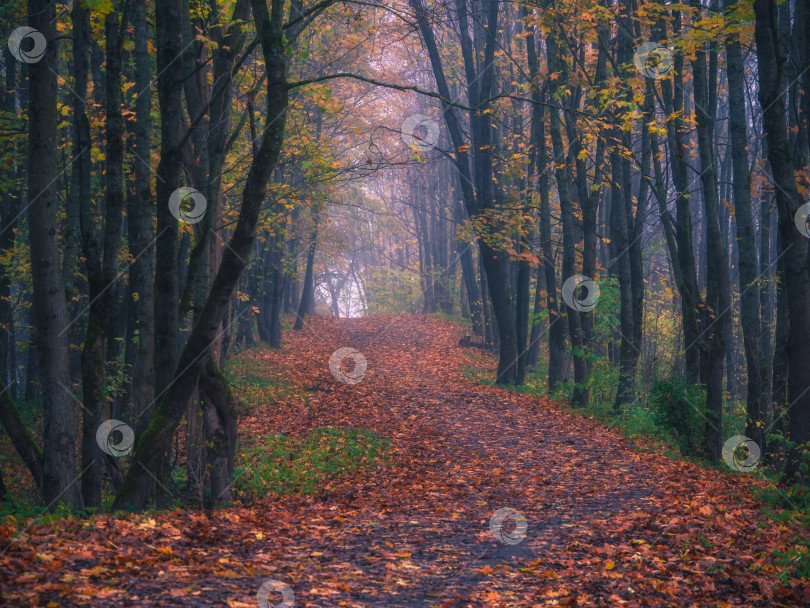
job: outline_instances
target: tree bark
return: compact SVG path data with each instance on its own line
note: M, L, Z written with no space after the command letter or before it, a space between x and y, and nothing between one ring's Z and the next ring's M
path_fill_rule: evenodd
M270 14L264 0L251 0L253 15L264 58L267 75L267 119L262 136L260 148L249 170L238 221L225 251L205 305L180 356L176 374L161 402L156 414L146 431L136 443L132 466L114 503L113 509L129 507L143 508L148 499L153 476L160 465L163 453L167 452L173 435L182 418L190 392L196 384L206 356L216 336L233 291L239 279L253 242L262 204L265 198L268 180L278 159L283 141L288 97L283 31L283 1L273 0Z
M701 381L706 387L707 412L709 416L705 428L705 444L706 456L713 462L719 462L722 447L723 393L723 376L727 337L729 333L731 307L728 253L719 223L719 205L713 143L714 117L711 111L711 99L706 68L706 53L702 44L696 47L695 58L692 62L696 118L704 208L706 221L706 258L712 262L707 265L707 285L706 302L701 314Z
M779 231L783 247L785 272L784 291L786 295L789 321L789 331L787 339L788 364L788 394L790 425L790 438L794 446L789 453L786 471L787 479L807 483L807 474L801 471L802 454L810 437L810 391L806 390L810 383L810 276L808 272L808 253L807 240L794 224L795 214L803 202L797 187L785 116L785 101L781 86L785 59L779 44L779 31L777 17L777 4L775 0L754 0L755 36L759 66L759 100L763 110L763 120L768 150L768 160L776 187L775 191L779 220Z
M106 379L105 361L107 332L114 302L124 205L123 172L124 149L123 144L124 127L121 104L122 90L122 62L123 34L128 25L128 4L124 4L122 16L114 11L105 17L106 61L106 178L105 215L103 233L103 241L100 245L92 220L89 200L83 200L80 217L83 248L86 262L90 304L85 340L82 351L83 416L82 421L82 492L85 506L100 509L103 467L101 448L96 439L96 431L107 416Z
M311 234L310 244L308 248L307 261L304 280L303 289L297 313L297 317L293 329L298 330L303 329L305 315L307 314L314 296L313 275L315 254L317 245L318 233L319 215L316 210L313 220L315 224Z
M130 199L133 203L127 214L131 247L135 258L130 270L131 292L139 294L136 307L137 357L134 367L131 393L132 403L132 418L135 422L136 435L145 430L150 418L150 409L155 397L155 367L154 292L154 234L153 223L155 204L151 184L151 165L148 161L151 154L152 114L151 62L148 47L149 36L146 11L146 0L134 0L133 9L135 71L135 87L138 92L136 100L135 152L138 156L134 162L135 184L135 194Z
M767 410L767 368L761 350L760 299L759 275L757 267L757 255L751 199L751 178L749 170L748 141L745 105L745 75L738 33L731 33L726 40L729 116L733 180L733 196L737 234L739 265L740 313L747 372L746 435L754 440L763 451L766 447L764 442L765 414ZM732 8L738 0L726 0L726 9Z
M42 497L50 509L59 501L81 508L82 502L78 484L75 447L77 437L70 377L68 366L69 348L66 305L58 237L58 209L56 156L57 152L57 51L55 24L55 4L49 0L28 0L29 25L43 34L47 42L46 54L40 61L29 65L29 135L28 214L34 313L38 338L37 343L40 358L44 421L44 449Z

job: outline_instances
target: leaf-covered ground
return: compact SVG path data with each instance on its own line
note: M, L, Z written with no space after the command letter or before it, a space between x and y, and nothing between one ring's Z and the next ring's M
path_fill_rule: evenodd
M258 607L257 591L269 579L288 585L295 597L284 602L281 591L271 592L265 606L431 606L800 606L810 604L808 583L789 579L781 585L773 552L786 550L807 531L766 517L751 496L754 478L720 473L639 449L618 433L535 397L473 383L460 370L475 353L458 347L459 330L449 321L413 316L338 320L314 317L303 332L286 332L283 351L259 353L269 378L282 378L292 388L283 399L246 408L239 431L250 440L278 432L294 438L326 426L370 428L390 441L388 459L333 479L311 494L273 494L216 512L178 511L118 517L100 515L89 521L66 519L47 524L25 521L0 527L0 605L21 606ZM327 366L332 351L347 346L361 351L369 363L364 378L357 384L338 383ZM490 519L501 508L515 509L526 518L524 539L507 519L501 540L490 529Z

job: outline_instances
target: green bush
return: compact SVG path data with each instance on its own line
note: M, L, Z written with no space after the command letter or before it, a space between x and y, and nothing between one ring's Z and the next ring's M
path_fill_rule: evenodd
M702 443L704 425L707 418L705 390L693 385L689 385L681 379L658 381L653 386L648 399L648 404L656 425L664 431L670 434L684 456L694 456L699 453Z

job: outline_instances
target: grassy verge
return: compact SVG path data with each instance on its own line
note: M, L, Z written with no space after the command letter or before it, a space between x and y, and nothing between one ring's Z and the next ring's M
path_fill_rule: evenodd
M388 440L367 429L340 427L315 428L304 436L292 437L281 434L273 434L253 440L242 446L234 475L236 491L253 497L262 496L268 492L310 494L329 487L331 482L356 471L369 470L387 461L387 454L390 444Z
M271 372L268 368L266 358L272 351L269 346L261 344L256 347L240 351L230 358L224 371L234 397L240 408L252 409L271 403L285 401L295 397L303 397L302 393L294 389L286 382L282 373Z
M547 361L542 355L537 368L528 372L524 385L503 388L527 394L554 398L567 412L588 417L615 428L631 439L645 439L635 443L636 449L656 452L668 457L688 460L707 467L728 471L728 467L723 463L715 465L699 457L702 423L705 413L705 394L697 387L684 385L676 380L654 382L651 392L620 411L614 410L613 405L619 370L610 368L603 359L594 361L591 377L589 403L585 408L570 407L573 383L565 383L552 393L547 388ZM752 494L761 504L761 511L769 521L798 523L806 529L810 528L810 489L797 486L777 487L779 475L769 467L761 466L758 474L768 480L770 485L763 488L753 487ZM779 580L786 585L793 578L810 579L810 547L806 536L798 536L792 539L792 547L783 551L774 551L770 558L780 569ZM489 385L494 371L491 360L482 357L462 369L466 377L480 384ZM727 435L735 434L731 429L737 429L744 435L744 404L729 402L724 409L725 426L728 430Z

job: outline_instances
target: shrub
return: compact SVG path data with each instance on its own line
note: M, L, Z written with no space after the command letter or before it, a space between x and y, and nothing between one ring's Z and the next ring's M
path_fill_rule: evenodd
M655 424L670 435L678 446L682 455L689 456L697 455L700 451L704 426L707 418L705 390L693 385L689 385L681 379L658 381L653 386L648 399L648 404L653 416Z

